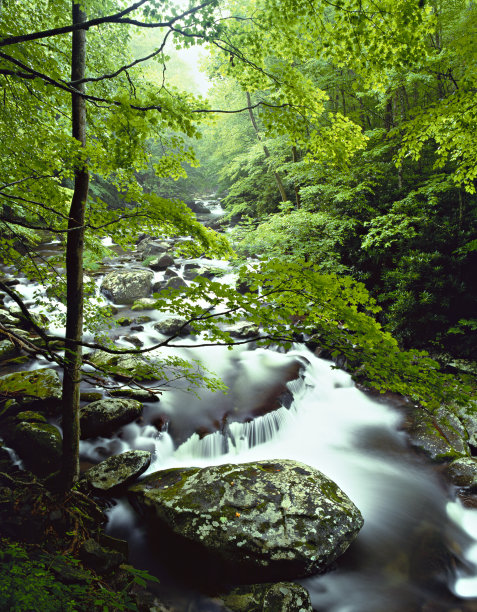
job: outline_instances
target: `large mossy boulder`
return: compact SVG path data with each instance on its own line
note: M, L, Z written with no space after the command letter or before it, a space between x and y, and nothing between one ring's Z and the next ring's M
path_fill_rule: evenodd
M191 333L191 328L187 323L187 319L182 317L178 317L172 316L154 324L154 329L160 333L167 336L176 335L186 335Z
M0 398L14 400L15 404L23 409L28 406L36 409L47 410L52 413L57 412L60 407L60 403L62 392L62 385L59 376L55 370L48 368L34 370L22 371L0 377Z
M110 372L113 377L121 380L125 379L130 380L132 376L138 380L154 379L156 376L156 369L160 367L160 363L152 357L146 356L139 354L112 354L105 351L95 351L88 359L99 368L106 369Z
M317 470L301 463L288 460L273 460L237 465L230 464L203 468L178 468L155 472L129 489L131 501L152 523L164 527L195 547L203 550L232 570L253 572L259 580L269 577L275 579L310 575L323 570L349 547L363 525L363 519L358 509L336 484Z
M101 284L101 291L116 304L133 304L135 300L146 297L151 293L152 281L154 274L151 270L116 270L106 275Z
M276 583L268 583L248 585L243 585L220 597L227 607L234 612L313 612L310 596L307 590L302 586L298 584L287 582L280 582Z
M109 436L113 434L122 426L132 422L142 415L143 405L138 401L132 399L110 398L96 401L86 405L80 411L80 416L81 438L88 438L102 436Z
M6 442L10 446L14 449L24 463L25 467L38 476L43 477L59 470L61 466L62 446L62 440L61 435L58 429L52 425L44 422L19 421L18 416L14 423L9 423L8 427L2 431Z
M147 451L137 450L130 450L118 455L113 456L103 461L89 469L84 473L83 477L87 484L93 489L102 493L108 493L117 491L117 490L130 484L146 471L150 464L151 460L151 453Z

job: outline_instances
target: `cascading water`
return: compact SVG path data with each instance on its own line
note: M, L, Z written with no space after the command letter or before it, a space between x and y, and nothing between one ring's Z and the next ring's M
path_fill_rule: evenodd
M173 349L177 354L200 361L228 383L229 393L200 391L200 400L178 389L164 393L159 403L145 403L143 423L126 425L115 438L83 441L81 447L82 459L94 462L129 449L140 449L153 451L153 460L148 472L180 466L201 466L281 458L301 461L322 471L345 491L363 513L365 524L357 539L330 572L301 581L310 592L314 608L323 612L402 612L477 611L477 511L465 508L457 501L452 501L452 492L434 468L413 452L399 428L401 416L396 408L372 399L357 389L348 374L333 368L331 363L318 358L304 347L298 345L286 354L274 350L235 348L230 352L224 347ZM110 533L129 539L132 562L139 567L147 567L178 592L188 592L182 608L177 595L174 610L187 610L191 599L199 597L191 588L188 575L171 573L166 559L158 562L146 528L123 498L108 511ZM266 404L269 399L268 387L275 388L280 380L287 381L288 401L275 411L246 414L248 406ZM152 313L153 321L136 334L144 346L151 346L160 336L153 326L154 321L165 316ZM208 427L224 414L228 415L219 431L200 437L194 430ZM172 423L171 429L159 432L154 423L163 417ZM117 344L127 346L120 337ZM191 345L189 338L181 342ZM294 375L289 374L298 363Z

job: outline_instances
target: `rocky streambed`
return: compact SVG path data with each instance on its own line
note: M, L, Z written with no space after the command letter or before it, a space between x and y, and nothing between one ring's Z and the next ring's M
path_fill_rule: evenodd
M301 346L286 354L275 350L237 348L230 352L223 348L195 349L186 322L172 314L153 311L151 294L186 285L199 275L233 280L222 262L183 259L174 255L175 241L143 236L135 251L105 262L96 285L112 304L119 325L110 332L118 347L147 347L170 334L179 336L173 353L189 360L199 359L227 382L229 393L200 391L200 399L178 388L159 395L154 380L135 390L123 382L142 364L137 356L114 357L97 351L86 356L92 363L113 365L117 374L103 387L84 384L81 414L83 474L82 486L88 495L120 500L110 511L110 532L130 540L131 557L138 566L145 562L163 579L158 595L174 609L263 610L343 610L372 612L420 610L475 609L468 593L474 576L471 527L473 513L457 501L442 475L452 480L470 504L476 491L476 419L472 406L465 410L443 408L435 415L417 409L400 397L380 404L356 389L350 377ZM58 403L61 385L58 373L44 362L25 361L19 343L5 336L2 346L6 374L0 380L0 392L4 398L0 427L6 447L13 448L25 466L43 478L58 467L60 442ZM17 330L31 343L36 337L7 298L0 315L6 329ZM244 339L257 332L245 322L231 332ZM278 582L311 575L302 584ZM161 609L153 597L144 609ZM186 603L178 594L188 584ZM152 352L152 359L162 360L163 352ZM235 586L245 580L250 586Z

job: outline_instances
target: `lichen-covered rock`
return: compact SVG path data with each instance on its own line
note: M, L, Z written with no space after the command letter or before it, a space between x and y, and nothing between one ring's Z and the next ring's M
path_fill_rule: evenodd
M441 408L434 414L422 409L417 409L412 412L411 423L406 426L406 430L409 435L411 443L434 461L450 461L464 455L471 455L467 439L468 435L460 420L450 409Z
M101 291L114 302L118 304L131 304L139 298L146 297L150 294L152 285L153 273L151 270L118 270L109 273L104 278L101 284Z
M273 460L237 465L230 464L203 468L178 468L155 472L129 489L131 500L150 520L159 522L187 541L205 549L224 564L257 572L259 577L292 577L309 575L322 570L347 549L362 527L363 519L358 509L336 484L317 470L301 463L288 460Z
M160 333L166 335L174 335L178 334L182 335L186 335L190 333L191 329L189 325L186 325L187 321L185 318L179 317L170 317L153 325L154 329Z
M0 377L0 396L8 397L14 399L16 404L22 408L34 406L37 409L44 409L48 408L52 413L59 409L62 390L62 384L56 371L48 368L26 371L22 371Z
M0 341L0 360L8 358L16 354L18 350L14 343L7 339Z
M279 582L277 583L266 583L240 586L225 595L221 595L221 598L227 607L234 612L313 612L309 593L304 587L298 584L289 582Z
M147 451L135 450L131 450L107 459L89 469L84 473L83 477L91 488L104 493L114 491L121 487L126 486L132 482L147 470L151 461L151 453Z
M81 437L86 438L111 435L117 431L120 427L133 421L140 417L142 413L143 407L141 403L132 399L110 398L112 399L104 399L88 404L80 409L80 417Z
M257 325L244 321L235 324L224 329L233 337L242 339L246 339L258 336L259 334L259 329Z
M477 448L477 402L473 401L474 402L470 402L464 406L460 406L456 407L457 413L467 433L468 439L468 443L473 446Z
M458 486L468 488L473 490L477 490L477 459L473 457L464 457L454 461L447 466L447 473L453 483Z

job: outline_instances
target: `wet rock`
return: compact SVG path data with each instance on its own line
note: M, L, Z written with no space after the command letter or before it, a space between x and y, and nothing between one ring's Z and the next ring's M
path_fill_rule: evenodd
M121 387L123 388L114 389L109 392L109 395L116 397L123 397L128 398L135 399L142 402L160 402L158 395L149 391L145 389L134 388L128 387Z
M234 324L236 325L226 327L224 331L227 331L232 337L242 339L246 339L255 337L259 336L259 328L257 325L245 321Z
M131 501L154 523L164 525L175 534L210 554L232 568L253 571L257 577L289 578L309 575L322 570L347 549L358 533L363 523L360 512L336 484L317 470L298 462L287 460L273 460L237 465L232 464L202 468L176 468L154 473L129 489Z
M87 539L82 545L79 552L79 556L83 563L96 572L102 574L106 574L114 570L127 561L124 555L118 551L109 549L102 546L99 543L92 539Z
M101 284L101 291L114 302L118 304L131 304L139 298L146 297L150 294L152 285L153 272L149 270L134 270L130 271L118 270L109 273L104 278Z
M205 206L200 200L191 200L193 201L189 201L185 202L188 207L195 213L204 214L209 214L211 213L210 209Z
M184 267L184 272L183 274L185 279L190 280L192 280L199 275L199 271L201 268L201 266L197 264L190 263L186 263Z
M14 343L7 339L0 341L0 360L3 360L13 356L19 352L17 348Z
M234 612L313 612L309 593L303 586L289 582L278 582L239 586L221 597L227 607Z
M422 409L414 409L410 415L410 422L404 426L409 435L411 443L434 461L450 461L465 455L471 455L467 439L467 433L460 420L450 409L441 408L435 413L430 413Z
M170 247L169 243L158 241L147 237L140 241L137 247L138 253L141 253L144 258L157 255L161 255L167 251Z
M155 271L159 271L166 270L170 266L174 264L173 258L168 254L163 254L149 262L148 266Z
M18 325L18 318L12 315L9 310L4 309L0 309L0 323L3 325L9 326L13 326Z
M129 485L147 470L151 461L151 453L147 451L135 450L131 450L118 455L113 456L92 467L84 473L83 477L90 487L97 491L105 493L117 491L120 487Z
M20 422L41 423L46 423L47 421L44 415L34 411L22 411L15 416L15 420Z
M6 443L15 450L24 463L27 469L31 470L36 475L42 477L46 476L58 470L61 466L62 446L62 440L61 435L57 428L50 424L42 422L21 422L10 425L3 433Z
M477 448L477 402L471 402L463 407L456 407L456 411L467 433L468 439L468 443L473 447Z
M111 398L113 399L103 399L89 404L80 409L80 417L81 437L86 438L111 435L117 431L120 427L133 421L140 417L142 413L143 407L141 403L132 399Z
M453 483L458 486L468 488L477 491L477 459L473 457L467 457L454 460L447 468L447 474Z
M167 268L164 274L165 279L166 278L177 277L179 276L177 272L177 271L174 270L170 268Z
M24 409L28 406L37 410L47 410L54 412L59 411L62 392L62 384L56 371L49 368L26 371L22 371L0 377L0 396L14 399L17 407Z
M180 277L172 277L167 280L163 286L163 289L179 289L183 287L187 287L187 283Z
M143 346L143 343L141 339L134 335L130 335L128 336L124 336L123 339L134 346L139 348Z
M153 309L155 305L158 301L153 298L149 298L145 297L135 301L131 308L134 311L149 310Z
M191 333L191 329L189 325L186 325L187 321L185 318L179 317L170 317L153 325L154 329L160 333L166 335L187 335Z

